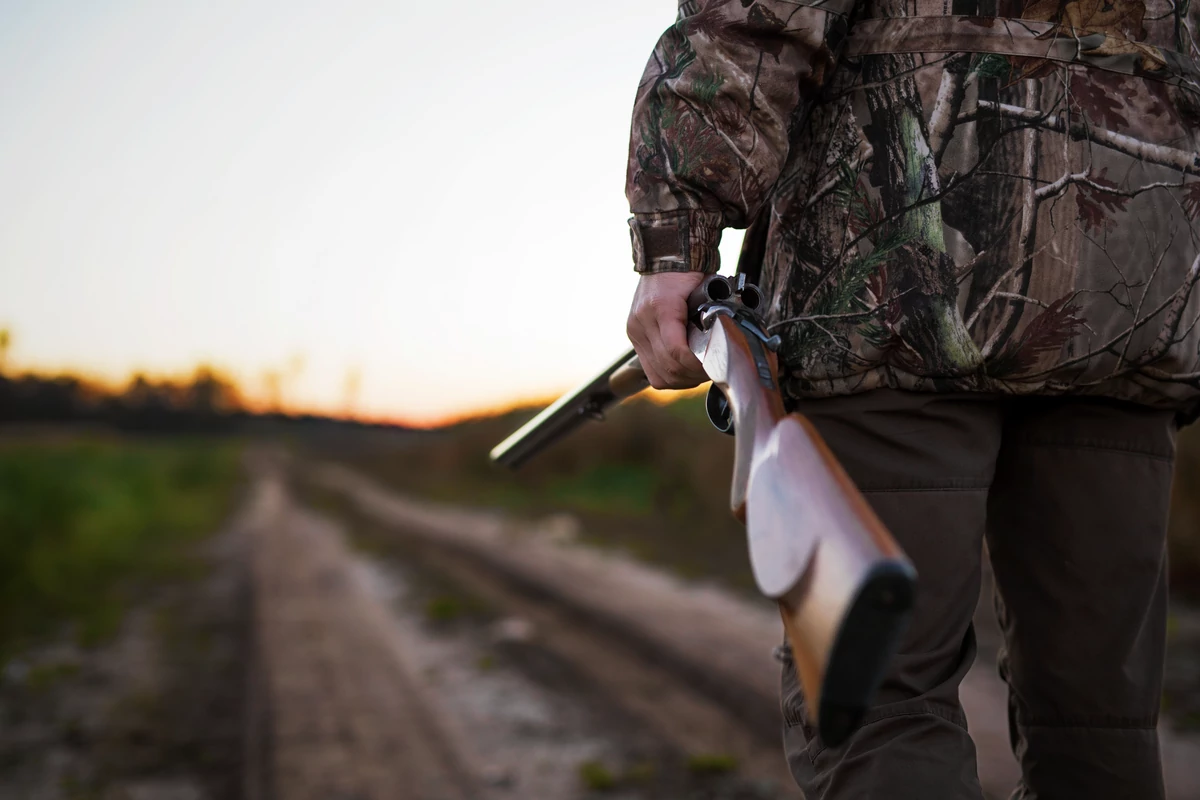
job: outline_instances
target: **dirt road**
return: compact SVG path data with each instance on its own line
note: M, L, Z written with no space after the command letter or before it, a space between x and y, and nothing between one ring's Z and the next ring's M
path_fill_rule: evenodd
M258 476L251 515L257 643L247 790L249 798L397 798L401 800L538 797L583 800L604 789L612 797L764 800L796 796L779 752L776 646L780 627L771 604L749 602L712 587L688 584L631 560L575 544L552 527L516 525L497 515L458 510L402 498L343 468L326 466L304 471L305 479L345 504L333 518L304 507L274 468ZM1004 687L982 662L962 688L988 797L1005 797L1017 775L1004 728ZM1200 742L1164 732L1167 779L1172 798L1200 797ZM450 582L490 610L476 625L438 626L431 619L458 616L416 588L431 575ZM364 553L349 544L365 525L393 550Z
M257 480L248 522L254 549L256 657L246 792L249 798L400 800L535 798L582 800L599 791L622 798L709 798L713 800L768 800L799 796L790 786L773 725L753 727L707 690L690 685L683 665L669 663L577 606L557 602L550 590L497 571L462 552L433 547L410 550L398 565L375 552L369 557L350 548L345 525L301 506L276 471L266 470ZM432 625L450 606L405 603L404 596L431 573L464 588L492 609L491 619L473 629ZM770 647L756 657L770 667Z

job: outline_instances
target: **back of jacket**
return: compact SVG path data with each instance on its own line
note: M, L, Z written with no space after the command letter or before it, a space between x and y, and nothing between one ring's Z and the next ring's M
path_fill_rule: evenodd
M1097 394L1166 407L1191 408L1200 391L1200 38L1199 0L810 0L804 3L733 0L683 5L680 21L661 39L637 94L628 184L638 270L716 269L715 246L720 227L753 225L753 236L764 243L760 282L770 298L769 323L782 336L785 391L793 398L844 394L885 386L904 389Z

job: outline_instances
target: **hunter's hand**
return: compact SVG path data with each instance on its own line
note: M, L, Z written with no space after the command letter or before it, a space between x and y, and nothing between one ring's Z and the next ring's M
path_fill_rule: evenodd
M667 272L642 275L636 290L627 323L627 334L637 353L641 364L652 386L659 389L684 389L696 386L708 379L700 362L688 347L686 328L688 295L707 277L700 272Z

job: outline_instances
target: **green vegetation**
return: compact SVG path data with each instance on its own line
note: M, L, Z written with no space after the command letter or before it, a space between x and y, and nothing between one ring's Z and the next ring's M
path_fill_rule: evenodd
M543 488L544 497L555 505L578 510L610 514L643 514L653 512L655 493L658 483L657 477L647 465L595 465L582 474L558 476L547 481Z
M579 770L581 781L586 788L593 791L607 791L616 787L617 783L615 776L605 765L597 761L589 761L581 764Z
M490 620L492 612L488 604L468 586L444 575L423 575L418 578L412 578L410 588L413 594L410 600L423 608L425 619L433 625L446 625L467 620L478 622ZM379 544L374 554L384 557L400 555L408 563L418 563L411 559L421 557L403 553L403 548L391 549Z
M25 678L25 685L35 691L44 691L50 689L61 681L71 679L80 672L80 664L73 662L56 662L47 664L39 664L30 669Z
M655 778L657 771L654 763L650 761L640 761L629 766L623 774L621 779L623 783L635 785L641 785L650 784Z
M688 757L687 768L694 775L713 775L726 774L737 770L737 761L734 756L726 754L697 754Z
M428 599L425 608L425 616L432 623L446 623L454 621L462 615L464 610L461 602L457 597L441 595Z
M151 578L185 576L194 566L185 546L213 530L228 512L238 476L238 448L195 441L40 440L24 439L0 444L0 663L41 637L69 624L80 644L91 645L109 636L119 625L130 593Z

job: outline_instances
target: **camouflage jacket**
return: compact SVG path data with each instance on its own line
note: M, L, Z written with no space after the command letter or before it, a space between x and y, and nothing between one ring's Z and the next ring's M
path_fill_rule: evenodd
M757 260L771 328L782 336L783 384L789 399L846 394L883 386L915 390L1098 395L1193 411L1200 396L1200 143L1200 0L710 0L681 4L680 18L659 40L636 95L627 185L636 270L717 270L720 229L749 227L741 261Z

